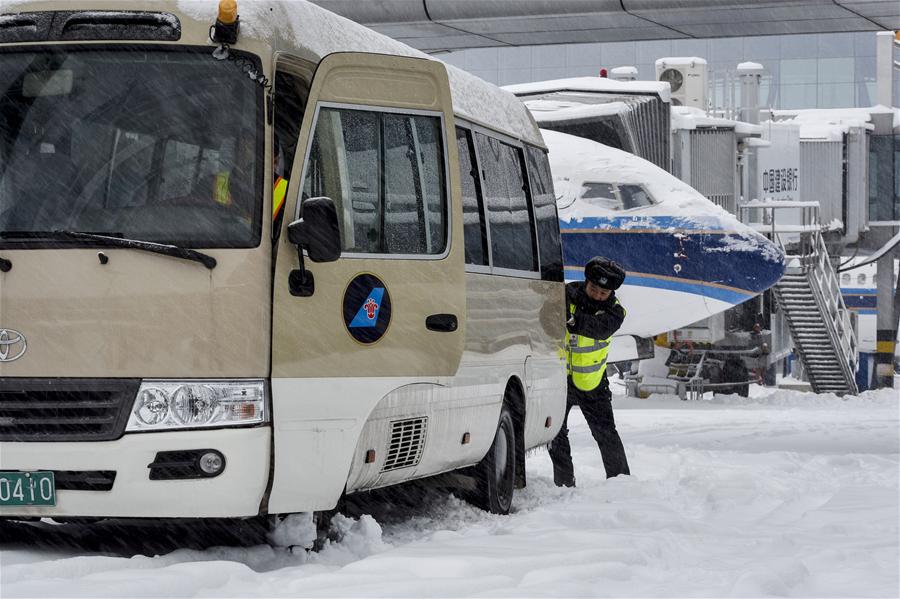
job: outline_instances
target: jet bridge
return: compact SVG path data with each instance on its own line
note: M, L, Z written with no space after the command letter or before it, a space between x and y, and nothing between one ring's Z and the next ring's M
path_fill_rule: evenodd
M666 170L670 170L670 97L668 84L659 82L618 81L600 77L581 77L506 86L506 90L510 91L526 104L540 127L585 138L634 154Z

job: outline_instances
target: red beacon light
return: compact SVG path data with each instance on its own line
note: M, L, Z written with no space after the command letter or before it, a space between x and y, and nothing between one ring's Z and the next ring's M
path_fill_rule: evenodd
M608 72L606 68L601 68L599 72L599 77L603 78L607 78L608 76Z

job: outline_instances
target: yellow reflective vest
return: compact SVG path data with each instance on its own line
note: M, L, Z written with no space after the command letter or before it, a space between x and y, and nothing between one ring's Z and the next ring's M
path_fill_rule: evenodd
M567 373L575 387L583 391L591 391L600 385L606 368L611 336L605 339L595 339L572 333L567 333L566 353L567 363ZM575 304L569 304L570 315L574 316L576 309ZM619 304L617 297L615 302Z
M230 190L230 171L221 171L215 175L214 179L213 198L215 202L223 206L232 206L232 196Z
M274 186L273 195L273 219L277 217L284 204L287 189L288 185L288 181L281 176L277 176Z

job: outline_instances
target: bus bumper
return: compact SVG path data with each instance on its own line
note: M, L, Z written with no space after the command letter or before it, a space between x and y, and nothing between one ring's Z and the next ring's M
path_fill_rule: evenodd
M253 428L127 434L114 442L0 442L0 471L55 471L62 477L68 473L115 472L114 482L109 490L69 490L56 488L56 506L0 506L0 517L105 517L180 518L245 517L257 515L268 484L270 468L271 430L267 425ZM150 467L159 452L176 452L207 449L219 451L225 459L225 467L218 476L201 478L150 480Z

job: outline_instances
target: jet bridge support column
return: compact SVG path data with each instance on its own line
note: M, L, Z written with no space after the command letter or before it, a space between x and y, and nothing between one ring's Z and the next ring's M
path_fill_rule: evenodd
M894 375L894 353L897 341L898 315L898 299L900 299L900 282L895 286L893 280L893 263L898 252L894 250L887 253L877 261L876 288L877 311L876 320L876 348L874 384L876 388L892 387ZM898 34L888 31L876 33L877 97L878 103L885 106L894 106L893 89L893 47ZM877 134L892 134L892 119L877 114L873 119ZM879 185L878 189L895 190L897 185L894 181L894 185L886 186Z
M765 71L761 64L749 62L738 64L737 70L741 83L741 91L740 120L753 124L759 124L759 92L761 77ZM745 162L742 169L747 173L747 185L741 190L747 194L741 200L750 201L760 198L756 175L758 167L758 155L755 147L748 146L744 154ZM736 200L740 196L736 194Z
M893 31L881 31L876 33L876 86L877 100L878 104L889 107L894 106L892 95L893 95L893 46L896 40L900 40L897 33Z
M894 353L897 341L897 322L894 312L895 288L893 278L893 268L896 252L889 252L877 261L876 288L877 309L876 322L875 388L889 387L893 386L894 370Z

